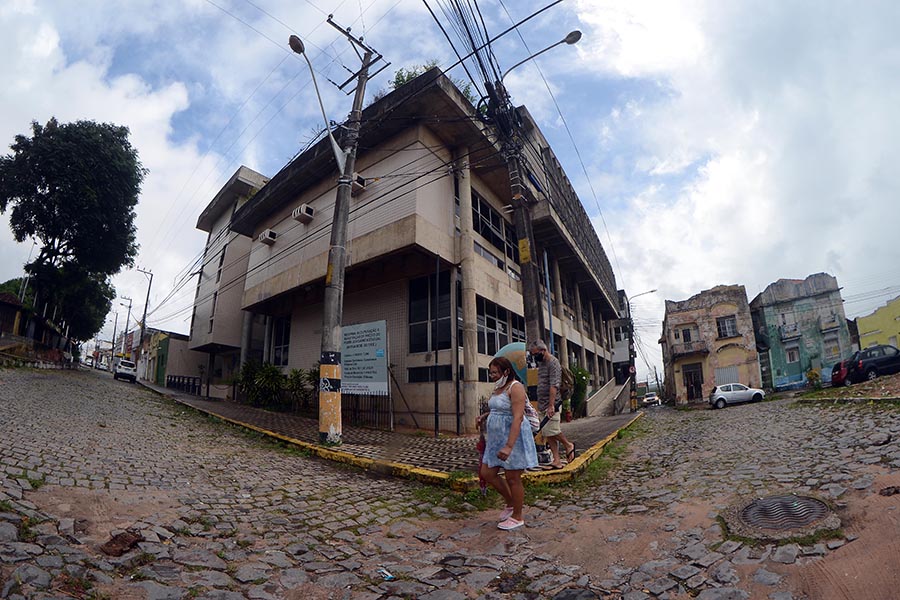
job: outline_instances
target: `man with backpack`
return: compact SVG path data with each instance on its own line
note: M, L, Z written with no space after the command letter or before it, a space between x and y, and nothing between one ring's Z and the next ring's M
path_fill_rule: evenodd
M541 340L534 340L529 345L529 352L538 365L538 411L546 414L548 419L541 431L550 449L552 457L549 469L559 469L563 467L560 456L559 443L565 448L567 461L571 463L575 456L575 447L573 443L569 442L561 430L560 409L562 398L560 391L562 375L562 368L559 361L549 352L545 343Z

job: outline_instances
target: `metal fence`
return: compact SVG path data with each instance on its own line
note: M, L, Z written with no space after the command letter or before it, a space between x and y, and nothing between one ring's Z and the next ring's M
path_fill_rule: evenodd
M393 405L391 397L387 395L358 395L344 393L342 397L342 405L341 416L343 424L389 431L393 431ZM281 390L273 397L251 401L246 394L236 387L233 395L237 402L251 405L270 410L286 412L313 419L319 419L319 402L317 393L310 392L293 396L286 390Z
M200 395L202 387L200 377L180 376L175 376L171 375L166 377L166 387L194 395Z

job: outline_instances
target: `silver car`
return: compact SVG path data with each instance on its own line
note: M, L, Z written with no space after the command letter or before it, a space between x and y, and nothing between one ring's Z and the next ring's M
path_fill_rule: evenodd
M709 396L709 402L712 407L717 408L723 408L728 405L745 402L757 402L762 401L765 397L765 392L762 390L748 387L738 383L730 383L721 385L714 387Z

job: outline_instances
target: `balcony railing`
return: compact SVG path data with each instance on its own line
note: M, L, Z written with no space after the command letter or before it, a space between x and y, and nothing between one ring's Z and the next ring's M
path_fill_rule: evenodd
M701 340L702 341L695 341L673 344L672 347L672 355L674 359L682 356L686 356L696 354L707 354L709 351L706 342Z
M792 324L786 324L779 326L780 338L783 340L795 338L800 337L801 333L798 324L794 323Z
M839 328L840 322L837 317L832 315L828 317L819 317L819 327L820 331L827 331Z

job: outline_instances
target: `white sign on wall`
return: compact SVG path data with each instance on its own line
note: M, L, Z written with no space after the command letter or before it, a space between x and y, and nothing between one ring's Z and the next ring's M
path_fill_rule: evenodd
M345 394L376 395L389 395L386 320L343 326L342 332L341 379L341 392Z

